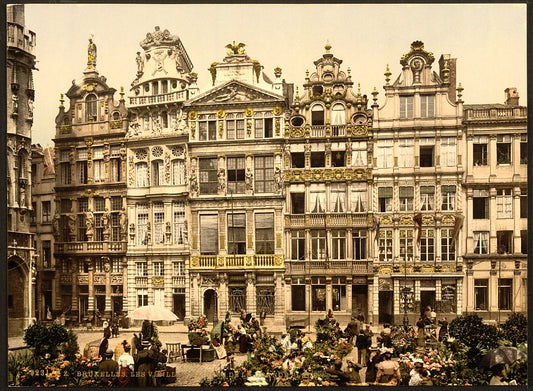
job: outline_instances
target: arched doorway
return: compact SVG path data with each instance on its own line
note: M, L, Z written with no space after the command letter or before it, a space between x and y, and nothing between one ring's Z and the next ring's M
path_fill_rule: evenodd
M218 301L217 292L213 289L209 289L204 292L203 303L204 312L209 322L213 322L215 320L217 312Z
M29 317L29 298L30 294L28 284L28 270L23 260L18 257L14 256L8 260L8 315L9 319L25 318Z

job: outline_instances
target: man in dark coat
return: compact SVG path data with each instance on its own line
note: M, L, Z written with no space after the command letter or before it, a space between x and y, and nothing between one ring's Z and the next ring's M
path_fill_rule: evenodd
M105 360L100 363L98 371L99 373L99 381L100 385L106 387L113 386L117 383L118 369L119 371L118 363L112 359L113 355L113 349L107 349L105 353Z
M108 341L109 335L107 335L105 334L103 339L100 344L98 356L103 360L105 359L106 352L108 349L109 345Z
M369 339L365 334L363 330L361 329L359 334L357 337L355 346L357 347L358 351L358 362L362 365L366 364L367 356L367 350L369 346L368 339Z
M352 317L350 322L348 324L345 331L348 335L348 342L350 343L354 343L354 338L359 334L360 326L360 322L354 317Z
M142 344L143 349L137 353L135 361L137 366L137 378L139 387L156 386L156 379L153 375L158 362L166 363L167 359L166 355L160 352L157 343L152 344L148 341L143 341Z

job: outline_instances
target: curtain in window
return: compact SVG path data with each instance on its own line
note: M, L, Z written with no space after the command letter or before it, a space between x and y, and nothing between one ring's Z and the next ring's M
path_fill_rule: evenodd
M340 213L345 212L346 208L345 209L346 188L345 184L335 184L331 186L333 187L332 188L333 211L336 212Z
M213 255L217 254L218 250L218 215L200 215L200 252L203 254L209 254Z
M345 123L346 118L345 111L344 107L341 104L337 104L333 106L332 113L332 120L331 124L334 125L344 125Z
M352 193L351 204L353 212L362 212L366 211L367 207L367 200L366 191L367 193L366 185L361 183L361 184L357 183L352 185Z
M311 199L311 211L314 213L323 213L325 210L325 204L326 200L325 193L324 191L319 191L318 189L313 191L313 189L310 193Z
M137 181L137 186L140 187L145 187L148 185L147 182L147 175L148 171L147 168L147 163L141 162L142 163L137 163L136 167Z

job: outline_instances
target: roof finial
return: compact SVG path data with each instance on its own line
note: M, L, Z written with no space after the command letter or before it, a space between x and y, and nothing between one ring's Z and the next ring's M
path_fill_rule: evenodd
M462 92L464 89L461 84L460 82L457 88L456 87L457 92L457 96L458 98L457 103L463 103L462 96Z
M327 42L325 46L326 52L326 54L330 54L330 50L332 47L329 42L329 40L327 40Z
M120 97L120 102L124 102L125 101L124 98L124 88L125 87L121 86Z
M298 91L298 87L296 87L295 96L295 100L299 101L297 100L301 99L299 97Z
M97 48L92 39L93 39L94 35L92 33L90 39L89 37L88 54L88 61L87 66L88 64L88 69L96 69Z
M60 97L60 104L59 108L64 108L64 103L63 105L64 101L63 95L61 92Z
M375 86L374 87L372 93L371 93L373 96L374 105L377 105L377 95L379 94Z
M391 73L389 68L389 64L387 64L386 68L386 72L384 74L386 78L385 81L386 79L386 85L389 85Z

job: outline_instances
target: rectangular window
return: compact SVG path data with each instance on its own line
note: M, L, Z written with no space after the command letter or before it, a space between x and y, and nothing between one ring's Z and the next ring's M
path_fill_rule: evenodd
M305 232L304 230L291 231L291 260L305 260L305 251L306 247Z
M71 179L72 181L71 174L71 167L70 163L60 163L60 184L71 184Z
M421 255L421 261L434 261L435 257L434 231L435 230L429 229L422 229L421 236L421 245L420 249Z
M310 205L312 213L324 213L326 206L326 195L325 190L322 185L316 184L312 184L310 187Z
M88 211L88 198L79 198L78 201L78 212L84 212Z
M522 134L520 138L520 164L526 164L528 163L528 159L527 140L527 136L526 134Z
M149 276L148 275L147 262L145 261L141 261L143 262L136 262L136 276L141 277Z
M94 197L94 203L95 211L99 212L101 211L105 211L105 199L102 197Z
M322 311L320 312L326 311L326 290L325 279L322 277L312 277L312 285L311 289L312 297L312 311Z
M201 254L208 255L216 255L218 252L218 217L217 213L212 215L200 215L200 250Z
M51 202L49 201L42 201L42 221L43 223L50 222L51 214Z
M241 158L227 158L227 180L228 192L231 194L241 194L245 192L245 157Z
M254 159L254 171L255 185L254 187L255 193L269 193L273 192L274 174L274 160L273 156L256 156Z
M430 211L434 210L434 199L435 187L433 186L421 186L420 189L420 200L421 210L424 211Z
M488 309L488 279L474 279L474 304L475 310L481 310L483 311Z
M393 139L386 139L384 140L377 140L377 168L393 168Z
M414 97L412 96L400 96L400 118L402 119L413 118L414 116L413 107L414 101Z
M400 259L404 261L413 261L413 239L414 235L412 229L401 229L399 232L400 236L399 241L400 239Z
M61 213L67 213L72 212L72 201L69 199L61 199L60 204L60 209Z
M520 218L527 218L528 216L528 204L527 189L525 188L521 188L520 197Z
M255 226L256 254L274 254L274 213L255 213Z
M216 136L217 122L216 120L212 120L210 121L199 121L199 140L201 141L212 140L216 140ZM209 116L212 117L212 115Z
M496 206L497 204L497 219L507 219L512 218L512 200L513 202L512 193L512 189L497 189Z
M456 186L454 185L442 185L441 188L442 201L441 210L446 211L451 211L455 210L455 204Z
M498 278L498 310L512 310L513 295L512 294L512 279L502 278Z
M148 231L147 233L148 225L148 204L137 204L137 245L146 245L148 242Z
M218 179L217 172L217 158L206 158L199 160L200 186L200 194L217 194Z
M173 202L172 206L173 208L173 244L186 244L188 240L187 228L187 224L185 212L185 202Z
M332 260L346 260L346 231L342 230L331 230L332 238Z
M440 165L447 167L453 167L457 165L457 158L456 137L441 137L441 158Z
M153 244L163 244L165 241L164 236L165 238L165 223L164 204L161 202L157 202L153 204L153 219L154 233Z
M434 165L434 146L420 146L420 167L433 167Z
M111 197L111 210L116 211L118 211L122 209L123 208L123 204L122 197L120 196L115 196Z
M291 285L292 311L305 311L306 309L306 286L304 285Z
M399 146L398 159L398 166L404 168L408 167L409 168L414 167L414 139L410 138L409 139L399 139L398 148Z
M185 165L184 160L178 159L176 159L172 161L172 184L175 185L184 185L185 183Z
M255 119L254 123L255 129L255 138L272 138L273 136L273 118L266 118L262 119Z
M310 157L311 163L311 167L325 167L325 153L323 152L311 152L311 159Z
M326 257L326 230L311 230L311 260L324 260Z
M116 182L120 182L122 179L122 168L121 160L116 158L110 160L111 172L111 181Z
M148 294L147 289L137 289L137 306L139 307L148 305Z
M352 183L351 204L351 208L353 212L365 212L367 209L367 185L364 183Z
M367 164L367 143L365 142L352 142L352 166L366 166Z
M352 230L353 250L353 260L365 260L367 257L367 236L366 231L362 230Z
M399 187L399 195L400 207L400 211L413 211L414 189L412 186L406 187L401 186L403 187Z
M344 167L346 166L345 157L345 151L332 151L331 154L331 166L334 167Z
M497 165L504 165L511 164L511 147L512 135L497 135Z
M148 185L148 166L146 162L140 162L136 164L136 177L137 187L147 187Z
M80 184L87 184L88 179L87 170L87 161L80 161L78 162L77 163L77 173L78 179Z
M473 194L473 219L489 219L489 207L488 190L480 190L474 189Z
M392 204L393 188L391 187L379 187L378 190L378 198L379 208L380 212L391 212L392 210Z
M77 219L77 240L80 241L87 241L86 230L86 222L85 215L83 214L78 214Z
M123 271L123 266L120 258L113 258L112 261L112 272L115 273L122 273Z
M151 175L152 179L152 185L155 186L159 186L164 184L164 168L163 161L159 160L151 161L152 169Z
M344 311L346 308L346 277L333 277L332 284L332 298L331 307L335 311Z
M488 165L488 136L474 136L473 143L473 162L474 166L483 166Z
M115 212L111 213L111 241L120 241L120 228L121 230L120 223L120 218L119 213Z
M393 255L393 241L392 230L380 230L379 233L378 247L379 251L379 260L383 262L384 261L392 261Z
M43 240L42 243L42 264L44 268L48 268L52 267L52 263L51 265L52 260L51 255L52 257L51 248L51 241L49 240Z
M421 107L421 117L424 118L429 118L434 117L435 103L435 96L433 95L420 95Z
M484 231L480 232L475 232L473 233L474 241L474 253L477 254L488 254L489 252L489 232L487 231Z
M342 213L346 212L346 183L333 183L331 186L331 193L330 198L332 205L330 205L330 210L332 209L333 212Z
M453 229L441 229L441 257L442 261L455 261L455 247L452 240L453 238Z
M498 254L512 254L513 252L513 231L497 231L497 250Z
M173 276L185 276L185 266L184 262L177 261L179 262L173 262Z
M528 231L526 230L522 230L520 231L521 241L521 253L523 254L527 254L528 252Z
M164 263L162 262L153 262L153 276L164 276Z
M298 192L299 193L291 193L291 210L293 214L301 214L305 213L305 193L301 192L302 193Z
M228 139L243 139L244 137L245 120L243 119L233 119L233 116L232 116L226 119L227 140ZM242 116L242 114L239 115Z
M291 167L294 168L304 168L305 166L305 154L302 152L295 152L291 153Z
M228 254L246 254L246 213L233 213L235 214L228 213L227 218L227 230Z

